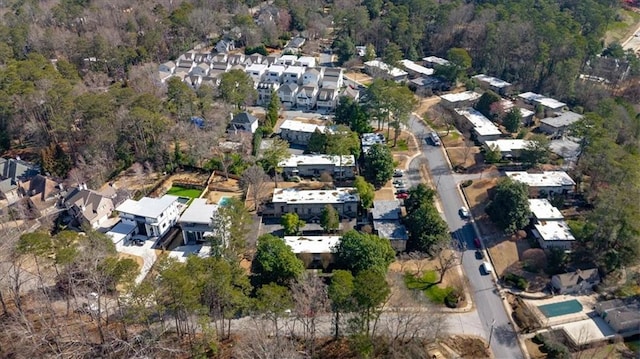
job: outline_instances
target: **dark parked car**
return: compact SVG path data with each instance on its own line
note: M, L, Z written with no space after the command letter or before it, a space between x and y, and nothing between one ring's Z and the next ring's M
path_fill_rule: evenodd
M397 199L407 199L409 197L408 193L397 193L396 196Z
M474 238L474 243L476 247L476 248L480 249L482 247L481 242L479 239L480 238L475 237L477 238Z

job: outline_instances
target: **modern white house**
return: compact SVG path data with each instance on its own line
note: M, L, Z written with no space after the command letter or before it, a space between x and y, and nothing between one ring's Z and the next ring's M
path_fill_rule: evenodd
M317 85L308 85L302 87L299 91L296 97L296 104L299 109L311 109L315 107L317 98L318 90Z
M182 231L183 241L185 245L201 243L205 241L205 237L213 235L212 218L218 210L218 204L207 204L207 200L199 198L200 199L194 199L189 206L183 213L178 220L178 223Z
M322 111L329 112L334 111L337 105L338 90L334 88L328 88L324 87L319 90L317 98L316 104L318 111Z
M533 106L540 105L544 108L545 114L547 116L553 116L553 114L566 110L567 106L566 104L557 100L536 93L530 92L526 92L518 95L518 98L528 104Z
M281 65L288 65L286 66L294 65L298 59L299 58L295 55L282 55L276 60L276 64Z
M285 236L283 239L288 246L292 249L293 253L297 254L308 253L313 255L317 255L334 252L334 248L340 243L341 236Z
M296 105L297 95L299 87L296 83L286 83L279 87L277 93L280 100L282 104L285 108L290 108Z
M472 108L467 108L461 109L457 108L453 110L458 116L463 127L471 131L479 143L484 143L490 141L499 139L502 134L498 127L490 120L478 111Z
M256 85L260 83L262 81L265 74L267 70L267 65L259 63L255 63L250 65L245 68L245 72L250 76Z
M447 60L436 56L427 56L422 59L424 66L431 68L435 68L435 66L446 66L450 64L451 63Z
M360 200L356 188L340 188L325 190L301 190L293 188L283 189L274 189L272 200L265 206L263 214L279 217L287 213L297 213L301 219L318 219L326 205L331 205L337 211L341 218L356 218L358 207Z
M530 173L525 171L518 171L512 172L506 171L505 175L513 180L525 183L529 188L530 196L535 197L543 195L563 194L573 192L575 189L576 183L565 171L552 171L534 172Z
M316 66L316 60L314 57L308 56L300 56L294 63L294 65L301 66L308 68L312 68Z
M257 100L257 104L262 105L267 105L271 100L272 94L277 92L280 86L280 82L260 82L257 87L258 96Z
M344 80L343 75L343 68L325 68L321 75L322 81L322 85L321 87L325 88L340 89L343 85Z
M307 145L309 139L313 133L317 130L321 132L325 132L326 126L297 121L288 119L283 122L280 126L280 137L285 140L293 144Z
M423 76L430 76L434 74L434 69L425 67L412 61L407 59L400 60L400 64L409 75L413 78Z
M560 113L555 116L545 118L540 121L540 125L539 127L541 131L555 138L559 138L566 133L570 126L575 123L581 120L583 116L577 113L570 111L565 111Z
M283 72L282 76L282 80L286 85L286 83L301 84L303 75L307 68L300 66L288 66Z
M121 219L121 223L136 226L135 233L141 235L148 237L161 237L168 232L171 227L176 224L180 212L181 206L177 196L165 195L160 198L154 198L144 197L138 201L128 199L116 208Z
M455 108L460 108L471 107L478 101L481 96L482 95L478 93L473 91L465 91L465 92L446 94L440 96L442 106L451 110Z
M564 250L571 250L573 243L575 243L575 238L571 232L561 212L556 208L546 199L529 199L529 207L531 214L531 224L533 225L532 234L537 240L541 248L545 249L554 248L560 248Z
M303 86L314 85L319 86L320 83L324 72L324 68L307 68L304 73L302 77L302 82Z
M480 87L486 90L490 90L495 92L503 96L506 96L510 94L512 88L511 83L505 81L495 77L489 76L484 74L480 74L472 77L478 83Z
M399 82L407 80L408 73L405 71L395 67L387 64L379 60L372 60L364 63L364 69L367 74L374 78L381 78L395 81Z
M486 141L484 145L489 149L493 151L495 150L499 151L502 157L506 159L516 158L520 157L523 149L527 148L531 141L522 139L499 139L492 141Z
M353 155L346 155L342 156L332 155L326 155L322 154L316 155L310 155L292 155L287 159L280 162L277 166L282 168L285 176L317 177L323 173L327 173L337 178L355 178L356 161Z
M285 66L279 65L270 65L266 71L266 75L264 80L267 82L276 83L280 84L282 81L282 77L285 70Z

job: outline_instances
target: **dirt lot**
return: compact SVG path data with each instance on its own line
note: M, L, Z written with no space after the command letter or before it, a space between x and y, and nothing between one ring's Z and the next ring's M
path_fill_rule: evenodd
M446 150L453 166L461 166L465 168L473 167L479 164L477 161L479 159L480 149L475 146L464 146L460 147L447 147Z
M395 199L395 197L391 184L391 180L389 183L380 189L375 192L375 195L374 200L391 200Z
M490 191L494 188L498 181L498 178L481 178L473 181L472 185L463 189L471 210L475 219L482 236L494 236L501 232L488 218L484 211L486 206Z
M428 111L431 107L439 103L440 101L441 100L439 96L434 96L426 98L423 98L419 96L416 96L416 98L419 102L417 109L414 111L418 114L421 115Z
M344 76L349 78L364 85L367 85L372 83L373 81L373 77L372 79L369 75L359 72L351 71L345 73Z
M487 358L492 357L489 351L486 347L485 341L481 339L476 337L460 336L451 336L444 340L445 344L452 349L457 353L463 358L475 359L478 358Z

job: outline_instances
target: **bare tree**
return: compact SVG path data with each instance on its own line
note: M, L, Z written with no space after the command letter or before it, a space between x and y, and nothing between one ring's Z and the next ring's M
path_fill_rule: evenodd
M435 249L437 261L436 269L439 273L439 278L437 283L442 283L445 275L448 271L458 265L458 261L454 251L452 249L448 244L440 245Z
M469 139L465 139L464 141L463 154L463 160L461 165L466 167L466 163L471 153L471 151L474 147L474 142Z
M308 274L292 285L291 290L294 301L294 311L296 320L302 324L302 339L304 340L308 355L312 357L315 356L315 345L317 336L317 323L319 316L324 314L328 311L329 303L326 286L318 276Z
M273 328L268 320L263 320L255 318L253 322L246 326L247 330L244 331L238 342L234 347L234 356L243 359L262 359L285 358L295 359L309 357L302 354L296 350L296 342L290 338L280 338L280 340L276 340L275 336L271 335Z
M250 195L254 203L254 209L257 211L267 194L266 190L270 181L269 176L264 172L263 168L257 165L253 165L244 171L240 181L241 186L248 196Z

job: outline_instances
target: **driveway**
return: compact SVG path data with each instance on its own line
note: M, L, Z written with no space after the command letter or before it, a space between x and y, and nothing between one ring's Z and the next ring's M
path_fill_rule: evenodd
M482 261L475 258L475 246L473 241L476 235L473 225L459 216L459 209L466 205L462 199L458 184L447 161L443 146L431 146L423 140L430 131L417 116L412 115L409 123L409 127L419 141L422 151L421 155L413 159L409 165L409 177L413 184L419 182L419 169L422 164L426 164L430 172L432 181L440 199L443 217L455 239L459 241L462 248L462 265L470 286L472 296L476 306L476 311L472 312L479 317L482 329L483 337L487 339L491 336L491 348L496 358L522 358L523 354L517 344L517 336L511 325L498 290L494 283L491 275L483 275L480 269Z

